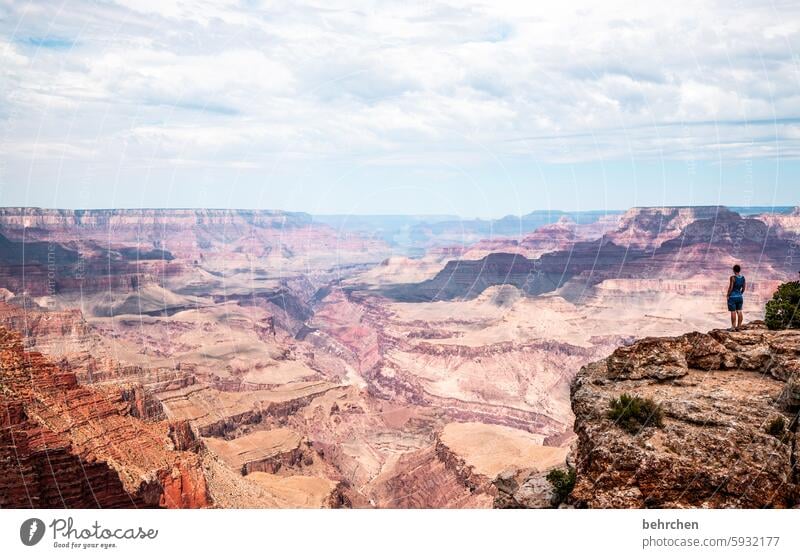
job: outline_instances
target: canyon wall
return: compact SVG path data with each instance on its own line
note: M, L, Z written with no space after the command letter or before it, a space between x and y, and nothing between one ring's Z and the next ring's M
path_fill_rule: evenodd
M69 485L63 505L73 506L372 507L549 507L553 498L546 471L565 465L565 452L575 438L569 388L577 369L636 339L709 329L727 320L722 294L733 263L743 261L748 281L747 316L757 315L772 290L791 268L785 258L794 241L786 229L779 235L764 222L720 208L635 208L624 215L594 216L588 223L561 219L515 238L486 237L467 247L428 237L417 248L435 245L420 258L393 257L381 236L339 231L299 214L263 211L175 210L66 211L10 208L0 215L0 326L20 332L17 342L50 358L26 356L51 379L27 392L19 377L9 395L5 451L21 453L17 475L6 487L14 505L59 504L46 455ZM68 430L64 421L84 422L87 426ZM130 441L116 443L117 430ZM95 483L106 488L93 497Z
M170 427L166 422L144 422L127 413L128 406L120 393L78 386L74 372L60 368L36 352L24 352L19 334L0 327L0 406L3 410L0 426L0 507L82 508L87 507L205 507L211 504L206 488L206 482L197 454L174 450L168 434Z

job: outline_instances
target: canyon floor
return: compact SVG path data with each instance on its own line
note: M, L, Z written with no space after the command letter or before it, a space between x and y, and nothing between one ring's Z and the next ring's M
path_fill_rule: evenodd
M414 257L380 236L331 227L302 214L213 210L69 211L8 208L0 210L0 323L6 358L22 363L24 354L40 353L25 370L35 379L38 367L73 376L75 385L63 390L64 417L81 414L80 399L100 393L109 411L80 415L95 435L116 445L120 422L133 432L125 442L146 457L144 464L66 440L61 428L26 402L62 385L24 391L20 374L11 378L4 360L3 387L13 384L21 415L2 424L10 448L19 432L57 435L62 453L79 464L88 460L109 465L98 478L121 478L120 486L91 501L91 480L73 479L84 490L63 506L374 507L489 507L502 505L502 479L540 479L550 468L563 466L576 436L569 388L580 368L646 336L673 336L727 325L724 293L731 263L746 261L748 319L758 319L775 286L796 272L789 257L798 237L797 215L743 216L722 208L642 208L581 224L558 218L524 233L452 246L447 235L415 230ZM57 505L56 496L26 500L19 485L0 492L0 506ZM81 471L65 456L64 469L51 471L65 480ZM23 462L10 456L2 470L20 470ZM546 488L528 504L546 503ZM174 461L172 476L185 481L164 481ZM46 445L29 451L39 457Z

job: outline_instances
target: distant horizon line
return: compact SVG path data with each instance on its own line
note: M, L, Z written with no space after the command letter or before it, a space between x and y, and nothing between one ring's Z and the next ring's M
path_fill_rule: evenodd
M488 221L512 218L520 218L534 214L549 213L580 214L601 213L614 214L623 213L632 209L665 209L672 208L676 209L689 208L723 208L733 210L783 210L791 210L800 206L790 205L741 205L705 204L691 205L671 204L669 205L642 205L625 208L603 209L532 209L526 213L518 214L509 213L501 216L489 217L482 217L478 216L466 217L457 214L435 213L313 213L301 210L266 208L224 207L109 207L81 208L38 206L0 206L0 211L13 210L32 210L86 212L115 211L131 212L138 211L210 211L219 212L223 211L240 212L266 212L301 215L307 215L311 217L336 218L354 217L367 218L411 217L416 218L453 218L463 220L483 220Z

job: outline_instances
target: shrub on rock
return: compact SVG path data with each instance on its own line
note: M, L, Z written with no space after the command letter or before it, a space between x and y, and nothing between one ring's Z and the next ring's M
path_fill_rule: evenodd
M576 481L576 469L569 467L566 469L555 468L548 473L546 478L553 487L553 504L557 506L565 501L573 489Z
M634 436L647 426L663 427L663 412L660 406L651 399L623 394L616 398L611 400L609 410L607 414L608 418L612 420L621 428Z
M772 330L794 328L800 328L800 282L795 281L785 283L779 286L772 299L766 303L765 322L768 328Z

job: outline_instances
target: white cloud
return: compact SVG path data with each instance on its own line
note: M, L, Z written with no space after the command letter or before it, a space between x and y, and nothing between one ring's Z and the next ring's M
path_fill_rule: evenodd
M724 2L650 3L619 1L550 4L488 0L465 5L459 2L379 3L119 1L114 5L88 3L70 11L12 4L2 21L0 114L4 119L8 160L29 158L31 142L81 145L80 150L46 149L41 152L76 158L89 153L110 163L119 157L254 165L280 151L304 158L330 157L409 162L432 150L444 153L474 152L474 162L493 154L521 156L544 162L638 157L716 158L722 149L732 157L765 157L796 152L797 133L791 124L765 124L763 120L800 118L800 79L793 45L800 45L800 19L797 5L754 4L733 9ZM709 121L724 121L724 144Z

